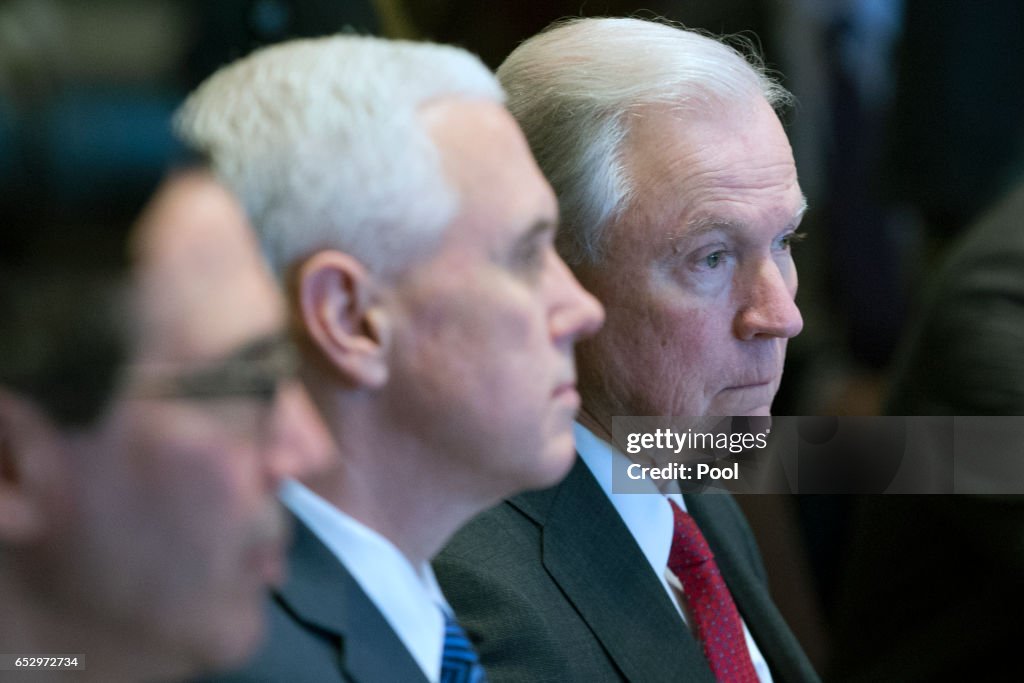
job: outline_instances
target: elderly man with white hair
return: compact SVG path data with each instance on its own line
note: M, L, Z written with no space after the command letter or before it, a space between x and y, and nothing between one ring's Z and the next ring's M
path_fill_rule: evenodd
M574 341L595 331L604 316L597 302L580 287L554 249L557 202L504 103L504 92L479 60L456 48L341 36L269 47L217 72L192 95L179 117L180 130L196 147L207 152L217 173L241 198L286 289L302 354L302 376L337 443L338 455L325 474L285 485L282 500L298 520L288 583L273 595L271 640L238 680L308 681L482 681L479 663L435 581L429 562L451 535L474 514L521 490L550 486L566 474L574 459L572 420L579 406L573 357Z
M612 416L767 416L782 375L787 340L801 331L802 321L794 300L798 280L790 249L805 207L788 141L774 108L787 103L789 95L753 60L716 39L661 23L634 19L579 19L558 24L518 47L497 71L513 112L559 198L562 218L557 245L581 282L607 309L606 327L577 350L582 407L576 431L579 458L566 480L551 489L520 495L477 518L454 538L435 564L440 581L475 642L491 681L808 681L817 676L768 595L764 570L747 523L729 495L683 495L678 483L645 481L648 495L612 490L613 467L627 468L631 460L613 444Z

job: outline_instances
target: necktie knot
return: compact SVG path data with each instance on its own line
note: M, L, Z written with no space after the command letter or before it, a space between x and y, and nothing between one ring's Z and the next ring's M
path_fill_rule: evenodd
M486 677L477 655L467 635L452 615L445 612L445 636L442 656L441 683L486 683Z
M670 570L677 575L684 569L713 560L713 554L704 537L692 516L680 508L675 502L670 500L669 502L673 512L674 521L673 530L673 537L668 564Z

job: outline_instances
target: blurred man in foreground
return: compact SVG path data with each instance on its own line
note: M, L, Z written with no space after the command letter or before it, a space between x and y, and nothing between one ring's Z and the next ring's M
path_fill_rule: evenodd
M559 249L585 287L607 307L607 326L577 350L582 408L576 431L579 460L560 486L511 499L468 525L437 560L438 578L478 644L490 681L693 681L814 680L814 672L768 595L764 570L747 523L729 495L681 495L678 483L646 481L648 495L612 491L612 470L630 463L612 441L612 416L689 416L768 415L781 379L787 340L800 332L803 322L794 302L798 278L789 248L805 207L787 137L773 108L788 101L788 93L736 50L698 33L637 19L583 19L560 24L522 44L497 71L509 94L509 105L561 202Z
M573 460L572 419L578 409L572 343L600 326L601 308L579 286L553 248L557 204L513 119L503 107L503 90L477 59L456 48L348 36L288 43L261 51L212 75L187 102L179 123L188 140L209 154L221 175L243 200L287 289L303 356L302 375L340 448L334 464L306 485L288 483L282 499L299 520L289 582L275 594L274 629L269 644L240 680L479 681L480 668L434 579L429 562L453 532L476 513L521 490L549 486L565 475Z
M256 648L265 626L263 611L266 586L282 581L286 523L274 495L283 476L301 474L322 463L327 444L307 442L317 428L315 414L303 408L282 336L283 305L238 204L207 172L189 171L170 178L146 210L133 234L131 265L125 258L125 240L115 235L89 254L60 252L61 235L41 244L19 268L5 268L0 303L0 506L0 642L5 653L78 655L89 680L172 680L242 662Z

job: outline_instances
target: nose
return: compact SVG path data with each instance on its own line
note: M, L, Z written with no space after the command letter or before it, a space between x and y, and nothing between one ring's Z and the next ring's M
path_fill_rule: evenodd
M742 340L753 340L759 338L790 338L799 334L803 326L803 320L795 301L797 285L795 268L784 272L773 259L765 259L757 268L746 287L746 296L742 297L735 321L736 335Z
M583 288L564 262L552 248L550 257L552 261L551 294L551 309L550 322L552 338L557 342L565 341L570 344L595 334L603 325L605 317L604 308L597 299Z
M325 468L330 462L335 452L334 443L307 391L298 379L290 379L283 382L278 390L269 424L269 439L266 449L266 463L269 477L275 486L286 477L303 479Z

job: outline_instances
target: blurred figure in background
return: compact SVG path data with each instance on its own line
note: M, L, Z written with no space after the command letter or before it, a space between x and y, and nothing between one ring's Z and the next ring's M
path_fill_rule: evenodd
M294 389L278 394L293 378L290 349L282 341L283 305L237 202L205 171L192 170L171 177L150 204L132 234L130 264L123 235L95 235L102 247L85 254L66 251L62 234L39 233L26 261L0 270L0 588L0 642L7 653L80 655L89 680L171 680L241 662L257 645L265 627L263 611L265 588L282 580L287 527L274 495L283 476L302 474L322 463L329 445L299 436L318 433L314 415L297 404Z
M881 496L860 500L847 553L836 620L834 676L841 681L905 680L916 681L981 678L1015 669L1020 616L1024 606L1024 503L1019 496L950 495L921 497ZM932 282L923 309L899 355L886 411L893 415L1024 416L1024 184L1016 187L958 240ZM958 430L955 468L959 481L988 481L984 488L999 491L1001 482L980 466L992 454L975 452L983 440ZM1012 459L1020 452L1018 443L1007 456Z

